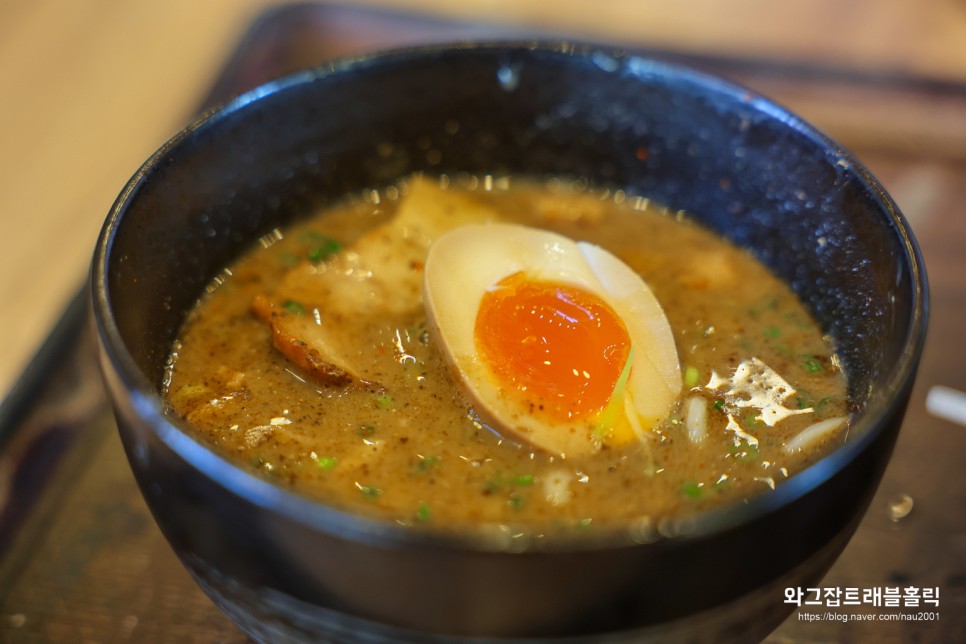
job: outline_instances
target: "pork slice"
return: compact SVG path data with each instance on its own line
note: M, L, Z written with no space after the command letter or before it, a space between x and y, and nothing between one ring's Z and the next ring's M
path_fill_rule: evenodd
M256 297L252 306L253 312L270 327L274 347L304 373L324 386L345 386L351 384L379 387L378 377L367 370L365 361L357 358L374 349L360 346L351 333L344 333L344 325L382 322L417 313L422 307L421 290L424 264L430 245L442 234L463 225L499 220L498 214L466 193L444 189L435 181L416 176L408 182L408 192L392 219L370 231L331 258L322 263L303 262L289 271L274 290ZM298 308L285 305L293 302L299 303Z

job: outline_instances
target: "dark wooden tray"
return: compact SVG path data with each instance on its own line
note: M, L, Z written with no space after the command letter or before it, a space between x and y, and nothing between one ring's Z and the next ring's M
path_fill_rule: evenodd
M932 320L922 367L895 455L869 511L852 542L822 583L823 588L938 587L940 598L938 621L842 621L843 616L913 614L915 610L865 606L834 609L839 618L815 623L793 615L768 641L954 641L966 632L966 483L961 475L966 453L966 428L928 414L924 401L936 384L966 390L966 366L960 346L966 315L966 220L961 211L966 199L966 86L790 63L779 64L663 50L647 53L728 76L786 104L852 148L889 189L911 221L925 254L932 285ZM200 591L171 552L142 501L126 461L99 380L87 318L86 294L81 292L0 410L0 641L185 641L230 642L246 640ZM271 11L253 24L201 106L209 107L273 77L343 55L408 44L498 37L553 36L338 5L298 4ZM914 505L906 517L895 521L892 506L908 497ZM878 105L874 122L866 117L870 105Z

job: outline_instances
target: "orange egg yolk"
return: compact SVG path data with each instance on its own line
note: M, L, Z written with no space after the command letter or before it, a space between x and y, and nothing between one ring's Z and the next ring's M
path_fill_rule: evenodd
M575 286L529 279L521 272L504 279L485 293L481 302L474 328L477 349L482 359L505 385L521 394L531 407L530 411L561 421L594 417L607 405L630 354L631 342L625 326L614 310L598 296Z

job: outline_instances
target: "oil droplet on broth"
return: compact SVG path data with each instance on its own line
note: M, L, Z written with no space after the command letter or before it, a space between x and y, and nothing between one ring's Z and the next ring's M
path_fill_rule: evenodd
M888 507L889 517L892 521L897 523L908 517L914 506L914 501L911 496L904 494L899 494L891 499Z

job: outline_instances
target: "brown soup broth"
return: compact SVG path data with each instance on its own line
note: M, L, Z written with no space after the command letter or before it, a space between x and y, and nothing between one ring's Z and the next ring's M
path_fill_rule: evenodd
M463 190L512 220L599 244L617 255L643 277L663 307L673 330L685 384L673 413L641 442L579 458L563 458L536 451L504 438L477 420L435 344L422 312L337 321L353 346L368 347L357 358L380 373L382 388L320 386L272 348L271 332L251 311L253 297L267 290L333 239L344 249L371 227L390 219L406 192L406 183L354 196L287 229L268 236L215 280L190 314L172 353L164 392L169 405L209 444L238 464L310 497L353 512L413 525L446 526L486 523L522 525L540 531L556 526L598 526L635 519L680 516L771 489L845 440L847 424L797 450L785 450L786 443L810 425L848 415L847 385L831 343L790 288L747 253L674 212L619 191L592 190L582 181L485 180L464 176L442 181L452 190ZM813 411L793 414L771 427L756 419L757 409L727 406L722 389L708 389L713 373L726 378L752 357L767 365L796 391L782 401L786 409ZM706 409L706 435L700 442L689 437L688 404L693 397Z

